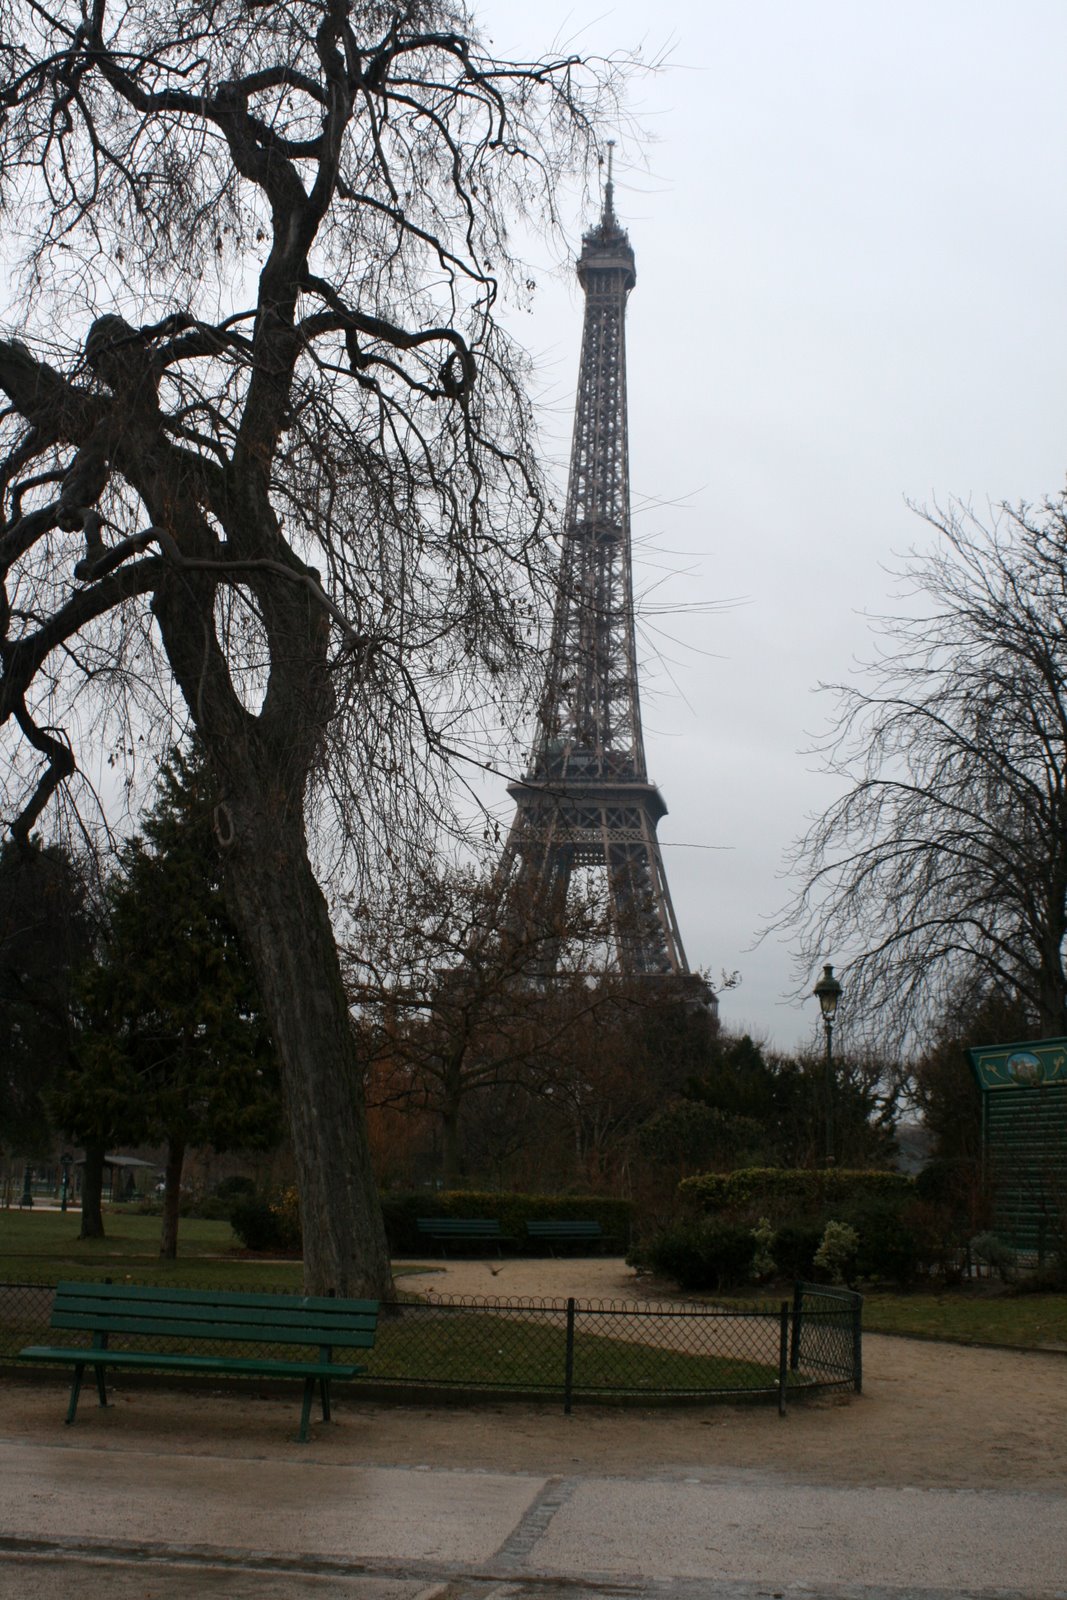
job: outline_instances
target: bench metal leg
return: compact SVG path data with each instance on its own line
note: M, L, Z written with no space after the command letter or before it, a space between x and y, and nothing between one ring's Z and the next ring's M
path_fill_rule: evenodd
M321 1381L321 1394L322 1420L328 1423L331 1419L331 1408L329 1380L324 1378Z
M65 1421L66 1425L72 1425L75 1419L84 1369L84 1363L75 1364L67 1415Z
M314 1394L315 1381L314 1377L308 1377L304 1384L301 1422L299 1436L299 1442L307 1442L311 1407Z
M103 1366L97 1365L95 1371L99 1405L103 1408L107 1408L108 1403L106 1398L105 1377L105 1372Z

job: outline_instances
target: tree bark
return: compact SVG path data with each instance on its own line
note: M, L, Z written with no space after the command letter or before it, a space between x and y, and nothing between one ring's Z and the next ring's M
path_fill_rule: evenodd
M85 1160L82 1183L80 1239L97 1239L105 1236L102 1212L102 1189L106 1146L103 1141L87 1141L85 1145Z
M165 1174L160 1254L163 1259L176 1260L179 1225L181 1182L185 1151L185 1140L176 1137L168 1140Z
M303 1242L304 1288L310 1294L391 1299L393 1291L389 1257L366 1131L361 1073L328 907L310 868L302 826L279 808L245 804L233 797L233 842L225 852L227 891L256 975L281 1065L283 1091L297 1172Z

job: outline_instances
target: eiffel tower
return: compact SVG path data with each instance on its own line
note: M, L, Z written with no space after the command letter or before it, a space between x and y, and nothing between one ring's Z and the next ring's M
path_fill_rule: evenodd
M531 757L525 776L507 787L517 809L500 865L512 924L563 906L574 869L602 868L610 933L609 967L623 975L682 980L684 988L705 991L702 979L690 977L655 829L668 807L647 775L639 703L631 559L625 354L625 302L636 281L634 251L615 214L610 145L601 220L584 235L577 271L586 304L558 590L545 681Z

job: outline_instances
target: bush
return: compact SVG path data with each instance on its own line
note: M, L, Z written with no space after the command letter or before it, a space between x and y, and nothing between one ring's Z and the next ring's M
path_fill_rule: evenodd
M788 1221L781 1224L776 1233L772 1249L776 1268L781 1277L792 1279L811 1279L814 1275L814 1258L822 1240L824 1229L822 1222Z
M231 1227L242 1244L248 1249L257 1251L280 1248L279 1238L280 1228L269 1201L265 1196L255 1195L235 1202L230 1213Z
M925 1243L912 1213L915 1208L869 1197L844 1208L840 1218L854 1228L860 1239L855 1260L855 1275L862 1279L891 1282L906 1288L915 1280L924 1262L930 1258L929 1245Z
M646 1267L658 1275L673 1279L684 1290L727 1289L746 1281L750 1272L755 1246L751 1230L743 1225L721 1221L715 1217L680 1222L661 1230L642 1243L628 1258L631 1264Z
M222 1179L214 1188L212 1192L213 1198L226 1202L232 1202L238 1199L250 1197L256 1193L256 1185L254 1180L246 1174L234 1174Z
M985 1232L977 1235L969 1242L972 1255L996 1271L1002 1283L1010 1282L1016 1271L1016 1257L1014 1251L992 1232Z
M298 1210L295 1190L288 1190L273 1200L263 1195L254 1194L235 1201L228 1211L231 1227L243 1245L249 1250L299 1253L302 1249Z
M846 1223L832 1220L827 1223L813 1262L815 1269L835 1285L842 1285L850 1278L854 1269L860 1237L854 1227Z
M773 1275L776 1265L773 1252L775 1240L775 1231L767 1218L761 1218L756 1227L751 1230L754 1248L751 1266L752 1276L757 1280L768 1278Z
M710 1214L735 1213L769 1217L772 1222L815 1215L839 1214L842 1204L863 1199L881 1199L902 1204L915 1193L915 1179L902 1173L876 1170L827 1168L823 1169L746 1168L727 1174L703 1174L681 1181L679 1195Z

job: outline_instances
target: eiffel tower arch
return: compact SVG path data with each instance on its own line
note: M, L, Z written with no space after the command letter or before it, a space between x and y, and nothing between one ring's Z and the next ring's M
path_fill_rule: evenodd
M586 300L557 598L532 751L526 773L507 787L517 806L499 869L511 926L563 907L574 872L589 867L603 877L609 935L608 965L623 976L671 980L713 1006L715 1001L701 980L690 973L672 903L656 829L667 808L656 786L648 780L641 724L632 584L625 345L625 303L636 282L634 252L615 214L609 149L608 173L600 221L584 235L576 270Z

